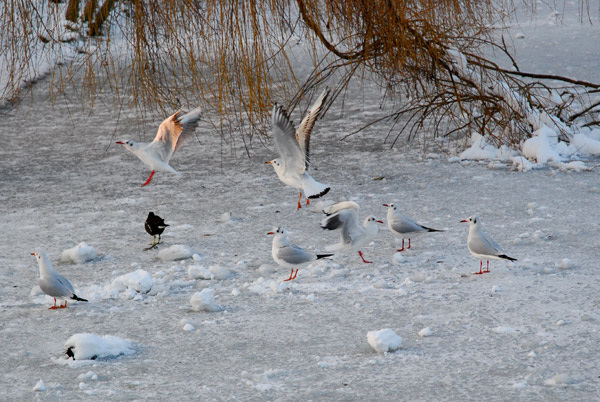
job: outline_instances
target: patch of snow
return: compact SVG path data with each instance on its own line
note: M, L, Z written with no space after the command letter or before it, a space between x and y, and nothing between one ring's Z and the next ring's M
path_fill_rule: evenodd
M572 264L572 261L568 258L563 258L560 263L559 268L563 269L567 269L571 268Z
M81 264L91 260L95 259L97 255L96 251L94 247L90 246L84 242L78 243L78 245L66 250L62 251L61 256L61 262L68 263Z
M183 326L183 330L185 331L189 331L190 332L195 330L195 328L192 324L188 323L187 323Z
M563 373L559 373L548 379L543 382L547 385L554 386L566 386L575 383L575 382L576 381L567 374Z
M87 381L94 380L94 381L98 379L98 378L97 374L92 371L88 371L87 373L83 373L78 376L77 379L81 381Z
M150 273L141 269L139 269L133 272L119 276L113 280L110 286L110 290L115 290L120 293L129 290L139 293L145 294L150 291L155 283L155 280Z
M209 280L212 279L212 273L207 268L202 265L190 265L188 268L188 274L190 278L195 279Z
M402 338L395 333L391 328L387 328L376 331L369 331L367 334L367 339L370 346L376 351L381 353L393 351L399 348L402 342Z

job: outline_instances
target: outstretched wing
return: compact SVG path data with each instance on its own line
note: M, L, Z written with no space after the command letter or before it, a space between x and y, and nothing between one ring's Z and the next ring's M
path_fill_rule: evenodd
M282 106L275 104L272 111L272 133L276 148L282 158L285 170L296 171L303 174L306 168L305 157L303 152L295 137L295 129L286 112Z
M326 215L330 215L334 214L339 211L346 209L350 209L356 211L356 214L358 218L359 206L356 202L351 201L344 201L330 206L324 209L323 211Z
M182 145L186 138L192 134L196 128L202 113L201 108L197 108L184 115L179 111L166 119L160 124L157 134L153 142L149 145L155 152L159 154L164 163L168 163L174 152L178 150Z
M300 124L296 132L296 139L305 156L305 166L307 170L310 163L310 137L315 123L320 117L325 101L331 91L327 87L312 106Z
M352 209L343 209L325 218L321 223L321 227L325 229L332 230L341 229L341 240L343 244L351 244L355 239L359 237L363 230L358 220L358 214L356 210Z

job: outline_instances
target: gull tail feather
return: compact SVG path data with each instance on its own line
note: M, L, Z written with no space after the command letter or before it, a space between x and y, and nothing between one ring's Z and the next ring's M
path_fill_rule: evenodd
M321 183L320 183L315 180L309 175L305 173L303 183L303 188L304 192L308 198L313 199L321 197L328 193L330 189L330 187Z
M318 254L316 255L317 259L328 258L326 257L331 257L335 254Z
M74 294L71 297L71 299L78 301L88 302L88 300L86 299L81 298Z
M500 255L498 255L498 257L504 259L512 261L517 261L517 259L510 257L504 254Z

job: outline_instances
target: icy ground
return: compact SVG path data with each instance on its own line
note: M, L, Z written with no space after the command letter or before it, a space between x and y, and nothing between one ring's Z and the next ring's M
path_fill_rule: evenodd
M6 400L310 400L600 400L600 284L598 280L600 241L598 234L600 186L597 169L577 173L550 168L514 173L510 164L482 162L448 162L448 156L431 144L425 153L416 142L391 150L382 141L383 124L340 143L339 138L365 124L365 117L378 114L372 87L347 96L343 110L338 102L316 127L312 142L312 175L333 188L323 201L356 200L361 206L361 218L371 213L385 219L384 202L396 202L405 214L428 226L447 230L413 240L413 249L394 257L394 238L384 225L373 246L362 250L374 264L363 264L357 255L340 255L299 270L296 281L282 282L290 272L277 267L271 257L271 237L265 234L279 224L289 229L293 242L316 252L337 241L337 234L319 229L320 214L309 207L295 212L296 192L280 183L271 167L263 163L276 155L254 140L250 160L239 143L224 143L207 123L202 123L196 134L171 160L181 176L158 172L149 186L141 187L150 172L134 157L113 142L118 139L151 140L163 115L137 121L135 113L121 115L118 130L110 92L101 94L92 115L80 110L78 93L70 93L52 108L47 99L48 83L41 81L18 110L0 114L3 143L0 160L0 212L3 234L0 244L0 280L2 284L0 332L3 375L0 379L1 399ZM110 335L133 341L133 354L64 364L65 343L75 334ZM77 295L89 299L88 303L69 302L68 309L48 310L53 300L37 291L38 267L30 252L44 248L57 271L73 282ZM489 275L472 275L480 265L466 250L467 226L458 221L478 213L486 230L517 262L492 261ZM398 351L378 354L369 344L366 333L389 328L403 339ZM170 223L157 250L143 251L153 240L144 232L144 220L151 210ZM85 241L98 255L83 265L61 262L61 253ZM169 260L197 253L193 259Z

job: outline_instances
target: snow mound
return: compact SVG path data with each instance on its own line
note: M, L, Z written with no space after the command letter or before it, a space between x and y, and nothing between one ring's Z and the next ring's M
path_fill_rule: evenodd
M138 270L130 273L119 276L113 280L109 288L118 292L123 292L129 290L131 290L137 293L141 293L145 294L150 292L155 283L155 280L150 273L139 268Z
M232 273L228 268L218 265L214 265L209 267L209 269L212 275L213 279L222 280L228 279L232 277Z
M43 392L47 390L47 388L43 380L41 378L36 384L33 389L33 391L39 392Z
M191 298L190 302L192 306L195 311L199 311L216 312L221 311L223 308L215 302L214 295L214 289L206 288L199 292L194 293Z
M184 259L191 258L196 252L188 246L184 245L174 245L168 248L163 249L158 252L158 257L162 262L169 261L181 260Z
M592 138L582 133L577 133L571 138L571 142L578 150L578 152L588 155L600 155L600 141Z
M90 246L83 241L76 246L66 250L62 251L61 256L61 262L68 263L81 264L91 260L95 259L97 255L96 251L94 247Z
M368 342L372 348L376 351L381 353L395 350L399 348L402 342L402 338L395 333L392 329L387 328L376 331L369 331L367 334L367 338Z
M478 133L472 133L470 141L471 146L460 154L460 159L477 160L492 160L511 161L513 157L517 155L517 152L504 145L499 148L497 148L491 144L487 143L484 137Z
M533 136L524 142L522 150L524 156L530 159L535 159L538 164L545 164L551 161L554 162L561 162L562 158L556 148L558 141L555 131L543 124L542 127L534 132Z
M551 378L544 381L545 385L556 386L564 386L575 383L575 380L567 374L562 373L558 373Z
M78 376L77 379L81 381L87 381L94 380L94 381L98 379L98 378L97 374L92 371L88 371L87 373L83 373Z
M71 336L64 344L67 355L75 360L94 360L98 358L107 358L132 354L135 352L133 342L129 340L110 335L99 335L88 333L82 333Z
M564 269L569 269L572 265L572 261L568 258L563 258L560 263L559 268Z

